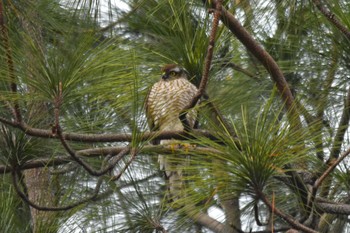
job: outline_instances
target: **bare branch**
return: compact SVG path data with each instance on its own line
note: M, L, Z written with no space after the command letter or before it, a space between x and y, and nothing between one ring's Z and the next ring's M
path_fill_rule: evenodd
M222 1L218 0L218 3L214 12L214 16L212 26L211 32L209 37L209 41L204 65L203 70L201 81L196 94L188 104L179 115L180 121L181 121L183 125L185 130L189 131L189 122L187 122L187 117L186 119L187 111L195 106L203 95L205 94L206 87L209 79L209 71L210 71L213 54L215 42L215 39L219 22L221 11L221 2Z
M325 213L341 215L350 215L350 205L341 203L342 204L338 204L322 203L316 202L316 208L317 208L323 212Z
M137 150L133 148L131 151L131 158L129 160L120 171L119 173L111 178L111 181L114 181L119 180L119 179L121 176L126 170L130 165L131 163L135 158L137 154Z
M222 5L221 4L221 0L218 0L215 8L211 32L209 38L209 42L206 55L205 62L203 69L203 73L199 87L196 95L189 104L184 110L187 110L194 107L200 98L204 95L209 78L209 73L211 66L214 48L216 35L220 17Z
M267 51L262 48L254 39L249 33L232 14L222 7L221 14L221 20L224 24L240 41L247 49L249 51L262 63L265 68L270 74L272 79L276 85L282 98L286 104L287 109L290 111L291 115L295 118L299 115L296 108L294 106L294 98L287 82L281 70L276 62ZM212 4L214 7L218 4L217 0L211 0ZM300 122L296 124L300 126Z
M101 134L94 134L74 133L70 133L62 132L63 138L67 141L73 141L89 143L94 142L130 142L133 138L132 134L125 133L113 134L109 133ZM187 140L199 136L206 137L213 140L218 140L215 136L207 131L203 130L193 130L190 135L188 132L180 131L148 132L144 132L139 139L143 141L162 139L168 139ZM30 126L23 122L22 123L18 123L2 117L0 117L0 122L7 125L20 129L28 135L31 136L43 138L50 138L59 139L58 133L53 133L52 130L47 130L38 128L34 128Z
M194 220L196 222L213 231L214 232L224 232L225 226L224 224L218 221L206 214L202 212L193 212L196 210L186 211L187 216ZM191 207L194 208L196 207Z
M18 165L18 170L24 170L36 168L45 167L55 166L59 165L66 164L73 161L71 157L65 156L58 156L60 157L41 159L37 159L29 161L28 161L22 165ZM13 171L13 167L4 165L5 166L0 166L0 174L4 174L9 173Z

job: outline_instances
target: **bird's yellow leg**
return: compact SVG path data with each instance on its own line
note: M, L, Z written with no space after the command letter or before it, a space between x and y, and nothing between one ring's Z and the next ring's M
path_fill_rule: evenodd
M186 152L184 153L188 153L191 150L189 149L194 149L196 146L192 144L178 141L171 141L173 142L169 143L169 146L172 152L172 153L176 153L174 152L179 149L182 149Z
M170 144L170 148L173 154L174 152L175 154L175 149L177 149L177 143L173 142L171 143Z
M181 145L185 152L188 153L190 149L194 149L196 146L192 144L188 143L182 143Z

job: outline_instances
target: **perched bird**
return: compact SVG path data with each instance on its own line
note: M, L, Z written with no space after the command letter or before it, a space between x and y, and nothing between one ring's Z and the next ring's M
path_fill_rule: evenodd
M162 69L162 75L159 81L152 86L145 102L147 120L151 131L181 131L185 129L179 117L180 114L191 101L196 94L198 89L188 79L188 74L186 70L175 64L167 64ZM183 187L183 181L182 176L184 166L188 163L184 161L176 161L175 155L163 155L159 155L160 168L165 171L165 176L168 181L168 187L171 199L176 200L182 195ZM195 109L191 109L187 112L186 117L188 127L193 128L197 117L197 112ZM178 141L171 139L173 140L161 140L159 144L173 146L180 143ZM176 155L178 159L182 155Z

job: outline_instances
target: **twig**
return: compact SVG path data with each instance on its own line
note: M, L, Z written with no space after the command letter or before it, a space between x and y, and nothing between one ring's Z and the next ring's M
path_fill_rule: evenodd
M197 93L192 100L184 109L184 111L185 111L194 107L197 103L200 98L204 95L209 78L209 73L211 66L214 48L216 35L220 17L222 5L221 4L221 0L218 0L218 3L217 3L215 8L214 15L211 32L209 38L209 42L203 70L203 74L201 80Z
M59 165L66 164L73 161L71 157L69 156L61 156L59 157L43 159L38 159L30 161L28 161L22 165L18 165L17 169L22 171L23 170L31 169L35 168L46 167L55 166ZM4 174L9 173L13 171L13 166L9 166L5 165L4 166L0 166L0 174Z
M134 147L131 151L131 157L127 163L125 165L120 171L119 173L111 178L111 181L114 181L119 180L119 179L123 173L124 173L131 163L135 158L137 154L137 151Z
M315 5L326 18L337 28L348 38L346 39L350 39L350 30L342 24L336 16L325 7L323 6L319 0L313 0L313 2Z
M269 224L267 223L262 223L259 218L259 214L258 203L256 203L258 202L254 203L254 208L253 206L254 210L254 215L255 221L258 226L266 226Z
M300 230L304 232L311 233L317 233L317 231L315 231L312 229L308 227L307 227L296 220L291 216L287 214L286 214L274 206L266 197L261 191L258 191L257 193L259 198L267 205L271 212L275 213L277 215L283 219L296 229Z
M180 112L179 117L179 118L182 123L185 130L186 131L190 131L189 123L187 120L187 111L192 108L197 104L199 100L205 93L206 88L209 78L209 73L211 65L213 54L215 42L215 39L219 22L221 11L221 1L219 0L219 2L216 6L216 7L213 20L211 32L209 38L209 43L207 48L207 52L204 64L202 78L196 94L192 99L190 103Z
M62 133L60 127L58 127L57 132L58 136L60 137L61 143L68 153L72 158L75 161L79 164L91 175L96 176L100 176L105 174L111 170L119 161L125 155L129 152L129 148L127 147L121 151L120 152L117 156L117 159L115 159L115 162L111 163L105 167L103 167L98 171L93 168L87 163L84 160L80 159L76 152L73 150L67 142L62 135Z
M257 81L261 81L256 74L254 74L248 70L238 65L233 62L225 62L223 63L222 63L221 67L224 68L231 68L237 71L242 73L247 76Z

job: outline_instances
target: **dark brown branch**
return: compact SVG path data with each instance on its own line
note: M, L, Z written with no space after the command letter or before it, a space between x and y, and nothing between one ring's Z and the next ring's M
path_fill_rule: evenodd
M95 199L98 195L102 182L102 178L99 179L95 187L94 191L92 195L85 198L83 198L76 202L65 206L55 207L40 206L34 203L30 200L29 199L26 194L25 195L19 186L18 181L18 175L19 171L16 169L12 169L14 170L10 173L12 174L12 179L14 187L17 193L21 198L22 200L32 207L38 210L45 211L61 211L68 210L80 205L88 202Z
M266 223L262 223L259 218L259 212L258 205L257 201L254 205L254 215L255 221L258 226L264 226L268 225Z
M206 87L209 79L209 73L211 66L214 48L216 35L220 17L222 5L221 7L221 2L222 1L218 0L218 4L217 4L215 9L211 32L209 37L209 41L208 45L207 52L205 59L201 81L196 94L188 104L179 115L179 118L183 125L185 130L189 131L190 130L186 115L187 115L187 111L195 106L203 95L205 94Z
M73 141L90 143L93 142L130 142L133 138L132 134L123 133L117 134L95 134L73 133L68 133L62 132L63 138L67 141ZM168 139L187 140L193 138L197 136L201 136L206 137L213 140L218 140L214 135L204 130L192 130L190 135L186 132L180 131L176 131L152 132L145 132L140 136L140 140L142 141L164 139ZM24 123L17 123L2 117L0 117L0 122L7 125L20 129L28 135L31 136L43 138L50 138L59 139L58 133L53 133L52 130L47 130L38 128L34 128Z
M204 95L209 78L209 73L211 66L213 56L215 41L218 26L220 18L222 5L221 4L221 0L218 0L216 5L215 8L212 26L211 32L209 38L209 42L205 59L201 81L196 95L192 100L191 103L184 109L187 110L193 108L201 97Z
M59 157L43 159L38 159L30 161L28 161L22 165L18 165L18 170L25 170L29 169L45 167L56 166L64 164L66 164L73 161L71 157L65 156L61 156ZM12 166L8 166L5 165L1 166L0 167L0 174L4 174L12 172L13 170Z
M315 5L320 11L328 20L329 21L344 34L346 38L350 40L350 30L341 23L334 14L325 7L323 6L319 0L313 0L313 2Z
M265 203L270 210L270 211L274 213L283 219L287 222L294 228L300 230L304 232L311 233L317 233L317 231L315 231L302 224L295 219L291 216L285 213L278 209L273 205L270 202L263 193L259 191L258 194L257 192L259 198Z
M139 152L150 154L155 154L172 155L175 153L189 153L212 154L220 154L221 152L214 149L201 147L197 147L192 149L186 149L186 152L179 150L174 150L173 148L164 146L156 145L148 145L141 148ZM30 160L23 164L18 166L18 170L25 170L34 168L47 167L61 165L69 163L74 161L71 156L59 156L59 157L40 159ZM76 155L80 157L83 156L90 156L88 157L112 155L111 156L120 154L127 147L105 147L101 148L94 148L76 151ZM4 174L9 173L13 170L12 166L8 165L0 166L0 174ZM118 162L121 158L121 156L117 156L114 158L112 157L113 160L117 158Z
M138 153L136 149L132 149L130 155L131 153L131 156L129 160L120 171L119 173L111 178L111 181L115 181L120 179L121 176L126 170L130 165L131 163L135 158L137 154Z
M260 61L265 68L270 74L272 79L276 85L282 98L291 114L295 118L299 116L295 109L293 105L294 101L294 98L287 82L281 70L275 60L271 56L268 52L263 49L233 15L224 8L222 8L221 15L221 19L224 24L237 38L247 49L250 52ZM217 0L211 0L212 4L215 8L217 4Z

